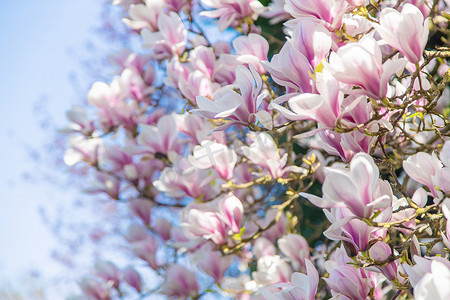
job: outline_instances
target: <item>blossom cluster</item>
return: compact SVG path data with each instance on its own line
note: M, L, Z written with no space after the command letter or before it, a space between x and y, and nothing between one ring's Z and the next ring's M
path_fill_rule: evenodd
M114 0L113 4L123 6L123 22L141 41L142 51L125 50L110 59L117 67L117 74L111 81L94 83L87 96L89 107L74 106L66 115L72 124L63 130L71 134L64 160L72 168L92 173L95 181L86 189L92 193L104 193L113 201L126 202L135 217L124 235L131 257L138 258L153 275L150 281L133 266L121 268L108 261L98 261L93 275L80 280L82 299L105 300L159 294L171 299L198 299L211 295L241 299L389 299L413 297L417 299L450 299L450 293L450 168L449 69L450 5L448 1L409 0L401 1L333 0L274 0L267 6L256 0Z

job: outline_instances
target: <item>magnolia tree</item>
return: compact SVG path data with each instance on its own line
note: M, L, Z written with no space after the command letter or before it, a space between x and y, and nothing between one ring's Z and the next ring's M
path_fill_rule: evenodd
M91 275L79 280L84 299L149 299L158 295L172 299L228 298L247 299L450 299L450 159L449 80L450 1L390 0L275 0L270 3L247 0L116 0L112 3L123 7L123 21L140 41L143 51L124 50L110 59L117 67L117 75L109 82L95 82L87 95L89 107L73 107L67 115L72 124L66 129L70 134L70 146L64 158L68 166L96 177L89 187L90 192L107 194L112 201L125 202L135 217L132 225L123 234L129 249L131 265L119 267L108 261L98 261Z

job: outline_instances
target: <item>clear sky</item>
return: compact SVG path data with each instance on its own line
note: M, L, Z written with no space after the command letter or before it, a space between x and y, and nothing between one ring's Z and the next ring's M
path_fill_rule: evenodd
M76 53L83 51L85 43L90 39L95 39L94 26L100 24L99 16L102 0L90 0L65 1L57 0L25 0L5 1L1 0L0 5L0 146L0 205L0 290L5 279L15 284L26 270L37 269L45 275L58 271L57 264L50 259L50 252L55 245L55 240L42 221L38 211L38 207L46 207L57 201L64 201L71 197L67 190L55 188L48 180L36 180L42 173L38 165L32 160L31 155L45 160L47 153L42 152L54 129L50 127L44 128L47 123L62 127L65 123L64 113L74 103L82 99L82 95L78 95L69 80L70 74L84 74L80 69L80 60Z

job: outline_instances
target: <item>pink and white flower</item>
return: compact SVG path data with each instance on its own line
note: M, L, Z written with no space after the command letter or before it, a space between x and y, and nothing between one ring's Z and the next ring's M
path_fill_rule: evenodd
M403 7L401 12L389 7L382 9L380 17L380 24L376 28L381 37L391 46L398 50L412 63L418 63L422 60L422 55L428 39L429 27L428 29L429 18L424 21L424 17L421 11L414 4L406 3Z

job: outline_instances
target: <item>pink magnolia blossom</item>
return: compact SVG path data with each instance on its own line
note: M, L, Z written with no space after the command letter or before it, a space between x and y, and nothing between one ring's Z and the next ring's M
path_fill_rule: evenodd
M278 54L274 55L269 63L265 61L263 64L272 77L275 82L283 86L290 88L294 91L299 91L305 93L311 93L313 90L313 83L310 74L314 74L314 71L308 60L293 44L288 42L284 44L284 45Z
M252 275L255 281L262 285L269 285L278 283L283 282L289 282L289 278L291 277L292 271L288 264L282 259L278 255L274 256L265 256L258 259L257 264L257 271L253 272Z
M80 287L85 297L89 300L109 300L111 299L110 294L110 288L111 286L107 283L103 281L97 280L96 279L84 278L79 284Z
M205 119L196 115L187 112L181 115L177 115L177 126L180 132L188 136L191 141L193 145L200 145L204 141L208 140L211 141L215 141L222 144L226 144L226 137L224 132L220 131L211 132L215 126L209 122Z
M175 117L172 115L166 115L159 120L156 126L141 124L141 131L137 138L138 143L143 147L142 153L148 153L153 155L160 154L167 155L172 152L178 153L181 149L182 145L179 140Z
M404 269L409 277L410 282L413 288L416 299L447 299L450 295L450 291L449 286L445 283L450 280L450 262L446 259L442 257L423 258L418 256L414 256L413 259L416 264L413 266L403 264Z
M241 94L237 93L230 88L225 88L218 91L215 95L213 102L212 100L202 96L198 96L196 97L198 108L190 111L210 119L225 118L232 119L226 125L220 128L222 130L234 124L247 125L253 123L258 115L258 108L266 94L260 94L262 86L262 81L260 76L250 64L250 70L241 65L236 68L236 82L240 90Z
M305 270L305 261L308 261L310 258L310 254L309 247L308 243L304 237L298 234L287 234L278 240L278 246L281 252L293 262L297 265L301 267L302 270Z
M186 231L194 236L201 237L206 240L210 239L213 242L218 245L225 244L228 236L226 226L215 212L207 211L203 211L195 208L191 208L186 211L184 216L182 216L183 222L183 227Z
M269 5L269 9L261 14L262 17L269 19L269 23L272 24L280 23L281 22L287 20L291 18L290 14L284 10L284 5L285 7L286 0L272 0Z
M329 29L331 31L338 29L341 27L342 16L346 13L349 8L349 4L344 0L286 0L285 10L291 14L295 18L315 18L324 23Z
M418 282L414 289L414 293L415 299L420 300L432 299L441 300L450 299L450 286L446 283L450 282L450 269L448 265L443 263L439 261L433 260L430 267L430 272L424 275L422 279Z
M143 284L142 279L139 273L131 266L127 266L126 268L122 270L122 275L124 280L139 293L142 291Z
M189 156L189 160L192 165L200 169L205 169L214 168L224 180L231 180L233 176L233 169L236 164L237 160L237 156L234 150L228 148L226 145L207 140L201 142L201 145L194 147L192 156Z
M70 125L60 131L65 133L78 132L86 136L91 136L94 131L95 131L94 122L88 118L87 114L84 108L75 104L70 110L66 112L66 116L68 120L72 122Z
M360 92L374 98L382 98L386 96L389 82L391 76L402 69L405 65L406 61L403 59L398 59L394 58L382 63L382 54L380 48L372 37L366 35L357 43L351 43L342 47L335 53L330 53L329 63L325 64L327 68L337 80L343 83L359 86L364 90Z
M102 140L97 138L86 139L81 136L72 136L69 141L70 148L65 152L64 157L64 162L69 166L73 166L79 162L83 161L89 164L94 165L98 164L102 156L103 150Z
M346 0L349 5L358 7L360 6L367 5L369 1L367 0Z
M143 226L137 224L133 224L129 226L127 232L124 234L124 238L130 243L134 243L133 242L145 240L147 237L148 236L147 231Z
M203 251L202 250L201 257L197 265L203 271L212 277L216 283L220 283L223 280L225 273L235 258L233 255L224 256L219 253L220 252L214 251L209 250Z
M329 211L323 210L327 218L331 223L331 226L323 233L329 240L343 241L346 249L350 256L356 256L359 251L365 251L371 238L373 238L374 228L369 226L363 221L355 218L353 214L346 208L341 208L333 208Z
M333 293L341 294L349 298L346 299L355 300L368 299L368 295L372 287L370 279L362 277L358 269L351 265L342 265L330 271L328 271L330 275L329 277L324 279L329 287L331 288Z
M247 36L240 36L233 40L233 47L235 51L235 55L229 55L225 54L221 56L226 63L235 66L242 64L246 65L251 64L260 75L266 73L266 70L260 62L268 59L267 57L269 49L269 45L266 39L260 35L251 33Z
M158 28L158 17L163 11L165 5L164 0L145 0L145 4L138 4L130 5L129 10L129 18L121 19L126 25L135 30L140 30L147 27L151 31L156 31Z
M145 80L148 84L153 83L155 75L153 67L149 63L151 59L150 57L132 52L127 49L122 49L119 53L113 54L108 57L109 62L118 67L118 74L122 73L125 69L129 69L133 72L138 74L145 78L149 77L149 81ZM147 69L149 71L147 75L146 74Z
M266 300L312 300L316 299L316 294L319 282L319 275L316 269L310 260L306 259L303 264L306 266L306 274L296 272L292 274L290 283L284 284L278 284L274 286L282 288L282 290L278 293L272 293L266 288L259 289Z
M112 262L106 261L97 261L95 264L96 274L107 282L111 282L113 283L113 287L117 289L119 286L121 279L121 275L119 270Z
M259 237L255 242L252 253L253 252L255 256L258 259L264 256L271 256L276 255L277 251L277 250L274 245L271 241L264 237Z
M215 10L201 12L201 15L212 18L219 18L218 26L221 31L225 30L230 26L236 26L238 21L242 20L246 17L252 17L255 21L259 14L263 12L265 9L259 1L255 0L202 0L203 4L214 9Z
M377 261L383 261L387 260L390 255L392 254L392 250L389 245L382 241L378 241L370 247L369 252L370 257ZM394 261L381 266L376 266L382 273L387 279L391 281L395 279L397 275L397 271L398 261Z
M433 178L438 172L442 168L442 164L441 162L435 153L431 154L420 152L416 154L407 158L403 163L403 167L405 171L411 178L420 183L428 187L435 198L439 195L438 191L434 188Z
M450 193L450 141L446 141L440 153L440 159L443 165L443 167L439 169L437 169L435 176L432 178L433 180L434 185L438 187L442 192L446 193Z
M144 47L152 49L154 53L154 57L157 59L162 59L170 57L174 55L181 56L185 48L187 40L187 31L178 15L174 12L170 12L169 14L160 14L158 21L158 27L159 31L152 33L147 30L143 30L141 34L144 40Z
M158 218L154 223L152 226L152 227L155 232L163 241L167 242L171 237L171 233L172 225L170 222L163 218Z
M198 292L199 288L195 277L195 273L178 264L173 264L168 268L164 282L161 287L160 293L169 297L169 298L182 299L187 299L190 297L194 297Z
M364 153L358 153L353 158L351 162L349 171L332 168L328 168L326 177L323 186L323 197L320 198L311 194L301 193L301 195L305 197L315 205L323 208L338 207L346 207L355 215L362 218L369 218L375 210L384 209L391 206L392 200L392 191L389 186L383 181L379 179L379 172L378 168L375 164L372 157Z
M156 252L158 248L158 245L156 240L151 236L147 235L145 239L137 241L131 243L131 248L134 255L148 263L148 265L153 269L157 269L158 265L156 261Z
M198 199L200 197L205 200L210 199L220 192L220 185L212 186L211 182L214 180L220 179L217 173L212 174L207 170L201 170L196 168L191 165L187 158L183 158L176 161L173 168L168 167L163 170L158 180L152 182L156 189L167 194L169 197L180 198L187 196Z
M406 3L403 7L401 12L389 7L382 10L380 17L380 25L376 27L377 30L381 37L391 46L398 50L412 63L419 63L422 58L422 54L426 45L428 39L429 27L428 29L429 18L424 21L424 17L421 11L414 4Z
M271 102L268 108L274 108L289 120L313 120L324 126L332 128L335 126L341 113L342 108L341 107L343 100L343 93L340 92L339 84L333 77L328 74L317 74L317 88L320 94L321 95L308 93L298 94L292 93L280 97ZM290 110L280 105L283 101L287 100Z
M201 96L204 97L212 97L217 89L219 87L215 84L202 72L198 70L194 71L189 73L185 79L180 78L178 82L178 87L183 96L192 101L192 103L198 105L197 101L197 97Z
M145 102L148 95L149 95L154 91L154 87L145 82L143 78L137 73L136 73L130 69L125 68L122 73L119 80L119 84L123 94L127 97L139 101Z
M317 133L321 140L318 141L318 145L329 154L339 156L345 162L350 162L354 156L358 153L362 152L366 153L370 153L371 148L375 141L374 137L369 136L362 132L357 130L349 133L338 133L334 131L330 130L322 130Z
M139 198L131 201L130 205L130 209L132 213L141 219L144 224L144 225L149 226L150 224L151 211L154 205L150 200L141 198Z
M117 177L110 175L106 173L97 172L94 180L89 187L85 189L85 192L92 193L106 193L110 198L118 200L120 193L121 181Z
M328 57L332 44L332 40L330 32L322 24L310 19L301 19L296 25L293 31L290 41L295 47L298 50L305 56L314 70L315 70L322 61Z
M219 205L219 216L232 232L236 233L240 232L244 211L243 205L241 201L235 196L231 193L227 194L218 199Z
M169 11L180 12L181 10L190 9L191 4L189 0L164 0L165 4Z
M254 142L248 147L246 146L242 147L242 150L249 160L256 165L263 167L273 178L280 178L288 172L303 172L303 169L299 167L291 166L286 167L287 161L287 153L280 157L277 147L271 136L266 133L256 133Z

